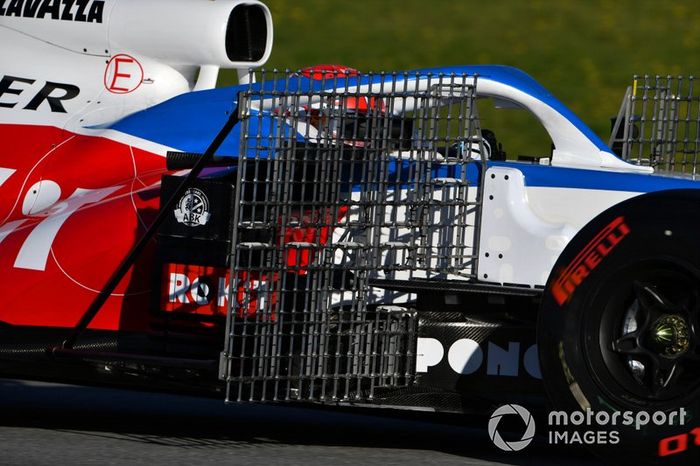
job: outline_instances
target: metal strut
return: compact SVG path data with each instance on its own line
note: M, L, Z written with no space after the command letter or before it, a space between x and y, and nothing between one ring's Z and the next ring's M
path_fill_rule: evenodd
M132 248L75 326L70 334L62 343L60 347L51 348L51 353L57 350L72 349L78 339L95 317L107 300L156 232L176 203L191 183L197 178L199 174L208 164L213 159L214 155L233 128L240 120L238 113L238 106L231 113L227 121L201 157L194 165L189 173L173 193L165 204L161 206L160 210L154 221L143 235Z

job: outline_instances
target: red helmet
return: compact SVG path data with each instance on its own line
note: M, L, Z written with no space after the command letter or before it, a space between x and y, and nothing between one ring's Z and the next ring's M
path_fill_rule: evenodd
M332 102L322 102L304 106L303 111L307 114L308 122L318 132L317 139L326 138L330 141L341 141L346 145L358 147L364 147L370 143L376 131L372 126L377 126L376 117L386 115L386 105L380 97L357 94L358 95L339 96ZM301 69L297 75L316 80L331 80L335 78L358 77L361 73L356 69L341 65L323 64Z
M340 106L343 110L350 111L355 111L361 113L368 113L375 112L386 113L386 107L383 100L377 97L361 95L359 96L351 96L343 98Z
M331 64L321 64L301 69L299 73L301 76L315 80L330 79L344 77L355 77L360 74L358 70L347 66Z

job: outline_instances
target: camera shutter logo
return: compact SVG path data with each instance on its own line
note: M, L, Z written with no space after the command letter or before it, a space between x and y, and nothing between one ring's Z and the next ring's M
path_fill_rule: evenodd
M493 412L489 421L488 428L489 435L495 446L504 451L519 451L524 449L530 444L534 437L536 428L534 419L529 411L525 408L516 404L508 404L500 407ZM520 416L526 426L526 428L520 440L512 441L505 441L497 430L502 417L508 415L516 415Z
M211 216L209 212L209 202L207 197L204 192L196 188L189 188L177 204L177 208L174 212L177 221L191 227L202 226L208 222Z

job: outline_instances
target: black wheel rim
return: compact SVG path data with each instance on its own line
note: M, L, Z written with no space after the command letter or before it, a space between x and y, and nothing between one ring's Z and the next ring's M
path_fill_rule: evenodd
M591 316L582 327L583 349L589 357L590 369L600 389L620 404L640 406L676 405L697 396L700 389L700 358L698 340L700 325L700 269L667 257L629 264L611 274L590 294L591 298L586 304L591 311Z

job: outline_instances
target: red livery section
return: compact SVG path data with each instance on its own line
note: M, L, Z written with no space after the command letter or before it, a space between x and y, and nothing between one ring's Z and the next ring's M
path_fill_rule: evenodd
M0 125L0 137L11 143L1 156L0 214L5 222L0 225L0 273L13 277L14 284L4 296L4 304L0 310L0 321L12 325L66 327L74 326L102 288L127 253L154 218L159 207L159 179L166 171L163 157L107 138L79 135L48 126ZM137 331L146 329L153 305L152 290L155 280L154 273L161 273L161 311L225 316L230 282L228 269L207 266L165 263L161 270L153 269L154 247L149 247L120 284L91 324L92 329ZM289 271L305 276L313 253L305 244L328 244L331 233L330 228L314 228L324 216L323 224L332 224L333 211L298 211L299 226L279 232L286 245L286 260ZM263 307L266 299L277 300L268 277L242 274L237 279L236 295L243 313L251 315ZM339 222L347 213L347 207L342 207L334 214Z
M158 185L165 166L163 157L106 138L80 135L52 127L24 125L0 125L0 136L7 144L0 157L0 272L4 277L12 277L14 285L7 290L0 311L0 321L9 324L73 327L136 240L150 223L159 208ZM143 329L152 281L151 252L146 252L123 281L93 322L90 328L107 329Z

